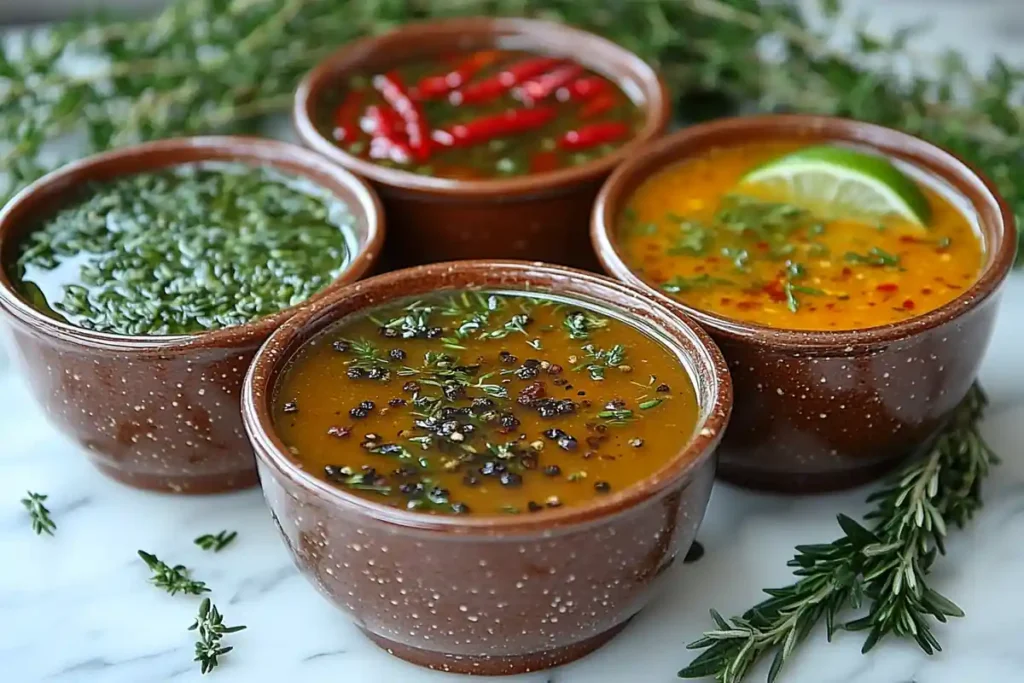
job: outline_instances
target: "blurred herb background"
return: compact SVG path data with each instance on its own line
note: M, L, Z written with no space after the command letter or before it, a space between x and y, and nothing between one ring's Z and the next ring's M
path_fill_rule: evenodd
M434 0L175 0L163 12L142 18L98 17L17 33L0 54L0 169L8 179L0 182L2 199L61 161L50 143L70 137L90 152L145 139L196 133L253 131L266 116L288 110L295 82L318 60L347 40L384 31L410 21L457 15L530 16L573 24L606 35L658 66L676 97L676 112L681 122L750 111L795 111L849 116L896 127L946 146L980 167L997 183L1019 216L1024 212L1024 139L1020 136L1024 107L1021 94L1022 71L997 59L982 77L970 72L962 56L952 52L927 59L913 52L910 28L883 39L858 31L853 48L835 49L829 41L830 25L812 31L807 18L797 6L750 0ZM820 8L828 20L842 12L840 0L823 0Z

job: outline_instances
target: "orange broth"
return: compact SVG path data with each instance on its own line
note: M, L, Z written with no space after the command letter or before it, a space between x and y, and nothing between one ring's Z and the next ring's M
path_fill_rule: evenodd
M274 402L275 428L299 465L319 478L380 503L427 512L483 515L524 513L567 505L577 505L626 488L663 468L692 439L698 420L698 405L690 376L682 360L652 334L620 319L617 313L566 299L520 292L475 291L431 295L415 301L407 299L343 319L299 349L279 383Z
M643 182L634 193L618 224L618 244L626 264L643 280L695 309L775 328L828 331L867 328L904 320L944 305L963 293L977 279L983 263L983 244L971 221L935 185L918 182L930 205L932 215L925 230L900 217L886 217L880 224L851 219L821 219L770 195L763 187L737 186L744 174L759 165L801 148L797 143L773 142L712 149L705 155L668 167Z

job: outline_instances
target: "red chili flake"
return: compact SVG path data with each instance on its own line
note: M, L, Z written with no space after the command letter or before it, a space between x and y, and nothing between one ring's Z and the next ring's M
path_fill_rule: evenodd
M550 171L557 169L560 165L559 156L553 151L540 151L533 155L530 161L530 171L533 173L538 173Z
M701 265L699 265L694 267L694 271L700 273L704 272L706 270L705 266Z
M765 251L769 249L769 245L767 242L761 241L756 244L756 247L760 250Z
M914 244L918 243L917 238L907 235L898 237L901 243Z
M834 310L835 308L835 304L834 302L830 302L826 304L825 303L825 308L829 310Z
M898 285L895 283L883 283L876 286L876 290L883 292L889 293L898 291Z
M915 302L909 298L903 301L902 307L907 310L913 310L915 307Z
M852 270L848 267L844 266L841 271L842 276L849 276L852 274Z
M732 303L732 299L728 297L722 297L720 300L721 305L729 305Z
M769 283L763 287L763 291L768 294L771 299L776 302L785 301L787 297L781 286L780 282L774 281Z
M737 308L742 311L747 311L756 309L758 306L758 302L748 301L742 301L737 303Z
M716 263L720 260L719 257L715 256L708 256L705 260L709 263Z

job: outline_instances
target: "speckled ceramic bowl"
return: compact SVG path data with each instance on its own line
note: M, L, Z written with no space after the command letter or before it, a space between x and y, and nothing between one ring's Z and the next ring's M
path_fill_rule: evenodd
M53 424L83 445L97 468L116 479L136 487L176 492L203 493L229 490L254 485L257 477L252 451L243 433L239 408L240 387L252 356L272 331L297 310L326 296L365 274L374 264L383 243L383 215L374 192L360 180L316 154L292 145L254 138L214 137L167 140L119 149L67 165L27 187L0 212L0 310L10 326L25 369L28 384ZM230 161L269 166L308 178L346 201L354 217L355 252L350 265L337 280L304 304L241 326L193 334L169 336L125 336L84 330L41 314L17 293L3 266L12 262L19 237L77 192L83 184L179 164L212 160Z
M318 64L297 88L293 114L296 130L303 143L372 182L385 203L391 236L386 247L387 264L396 267L459 259L488 258L528 259L598 269L586 235L591 208L599 187L616 165L636 154L640 147L663 133L669 120L670 99L655 71L638 56L602 37L559 24L528 19L479 17L410 24L390 32L351 43ZM385 69L422 57L455 50L485 49L495 47L568 56L618 83L646 114L645 122L633 139L609 154L579 166L514 178L469 181L430 177L381 166L349 154L319 132L317 122L323 97L351 74Z
M692 542L708 501L715 469L714 449L727 420L731 403L731 384L720 353L703 331L676 310L632 288L600 276L549 265L507 261L464 261L399 271L365 280L325 299L285 324L258 353L243 389L243 416L257 454L263 492L296 564L328 600L346 612L371 639L394 655L435 669L478 674L510 674L556 666L587 654L615 635L650 598L657 579ZM654 475L616 493L581 506L550 509L528 515L496 517L435 516L392 508L327 484L300 468L274 433L270 408L278 378L302 343L344 316L399 297L476 286L550 291L600 302L658 330L692 374L701 410L697 434Z
M907 134L862 122L817 116L783 115L726 119L688 128L664 139L619 168L602 188L592 219L592 242L606 270L617 278L642 288L663 302L671 299L643 283L625 264L616 247L615 219L636 188L657 170L715 147L767 140L789 139L812 144L831 141L865 145L922 169L947 184L958 204L974 214L986 248L986 262L978 281L949 304L905 321L872 328L835 332L782 330L741 322L683 306L710 333L727 358L736 393L734 415L721 447L720 476L741 485L791 492L809 492L852 487L874 479L927 445L972 384L992 331L1001 286L1012 266L1017 242L1013 216L991 182L953 154Z

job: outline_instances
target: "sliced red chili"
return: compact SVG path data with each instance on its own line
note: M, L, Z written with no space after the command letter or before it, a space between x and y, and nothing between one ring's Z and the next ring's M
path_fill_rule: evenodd
M450 97L453 104L457 105L466 104L477 104L486 102L496 99L516 85L531 78L547 71L559 64L563 60L547 57L539 57L518 62L507 67L497 74L483 80L467 84L464 88L452 92Z
M461 124L457 124L447 129L434 132L434 140L445 147L467 147L494 139L522 133L538 129L556 117L556 110L551 107L537 107L535 108L509 110L499 114L486 116Z
M605 113L613 108L616 104L616 98L614 94L610 92L606 92L596 96L584 105L580 112L580 119L587 119L595 118Z
M577 64L568 64L556 68L537 77L524 82L517 90L516 94L517 98L524 101L533 102L539 101L551 96L557 89L566 85L577 78L583 71L583 67Z
M389 159L398 163L409 163L413 157L412 151L405 142L405 137L401 129L402 121L396 112L387 107L375 105L370 105L366 111L367 130L372 136L369 152L369 156L374 159Z
M357 138L360 130L359 125L359 108L363 101L365 93L360 90L353 90L348 92L341 104L335 109L334 120L335 125L334 138L340 142L351 142Z
M566 95L569 100L576 101L585 101L601 94L607 93L609 89L609 83L604 79L596 76L579 78L568 84L565 89Z
M416 86L413 94L423 101L443 96L467 83L478 72L496 61L502 53L495 51L481 51L472 54L461 62L452 70L445 74L423 77Z
M401 117L405 124L405 132L408 139L408 146L417 162L423 163L430 158L430 147L426 120L419 104L410 97L404 84L396 72L392 72L387 74L374 76L373 84L385 100Z
M584 150L605 143L621 139L629 134L629 126L621 122L601 122L588 125L578 129L565 133L559 141L559 147L568 150Z

